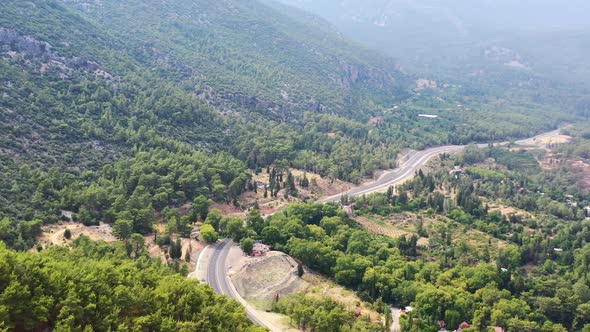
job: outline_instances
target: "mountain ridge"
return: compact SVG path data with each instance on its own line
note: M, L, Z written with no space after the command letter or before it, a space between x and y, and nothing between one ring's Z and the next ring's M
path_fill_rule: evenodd
M563 84L584 85L586 90L590 88L586 83L585 76L590 69L579 59L589 50L577 50L576 46L588 44L585 37L572 38L572 34L583 32L590 33L590 25L582 14L590 10L588 2L578 0L565 3L551 0L533 1L474 1L456 0L443 2L432 0L415 1L399 0L374 0L366 2L323 0L316 1L302 0L276 0L283 3L304 9L329 21L349 37L395 57L412 71L435 76L441 76L448 80L469 82L469 74L462 70L465 66L483 68L492 65L482 54L486 49L494 47L509 47L519 54L527 56L530 63L529 78L537 80L553 80ZM495 71L511 75L516 71L514 67L495 67ZM552 46L557 43L563 45L568 53L561 53ZM556 76L552 64L568 74ZM582 72L571 71L572 66L581 68ZM552 62L543 61L542 56L547 56Z
M93 1L75 1L76 6L98 25L110 29L111 34L125 36L128 42L143 52L149 64L161 62L162 57L172 59L191 69L183 79L199 81L205 88L211 87L221 96L227 94L253 96L266 102L297 107L299 103L303 104L298 111L313 110L317 102L333 112L351 114L350 108L354 103L356 91L369 87L362 92L365 96L387 104L394 102L393 93L401 97L405 88L402 76L392 62L385 57L377 57L364 50L359 53L337 35L327 31L310 29L291 17L283 16L273 8L257 1L235 3L200 0L195 2L179 1L164 4L157 1L145 3L134 1L123 3L112 1L102 1L100 6L89 6ZM151 16L131 18L121 13L138 13ZM141 39L147 36L154 36L149 44L145 44ZM187 14L201 12L199 16Z

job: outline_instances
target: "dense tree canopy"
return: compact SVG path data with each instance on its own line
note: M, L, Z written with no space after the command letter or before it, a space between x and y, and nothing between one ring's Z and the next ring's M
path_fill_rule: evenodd
M146 256L141 241L129 256L123 243L111 245L93 242L84 237L79 237L72 248L52 248L39 253L17 253L0 244L0 327L12 331L29 331L45 329L76 331L142 330L159 331L254 331L263 330L253 326L239 303L215 294L212 289L193 280L189 280Z

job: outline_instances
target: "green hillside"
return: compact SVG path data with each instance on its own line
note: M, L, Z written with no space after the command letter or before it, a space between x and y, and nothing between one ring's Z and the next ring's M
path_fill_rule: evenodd
M300 117L303 111L318 109L351 115L354 111L351 106L360 104L362 99L368 99L377 104L390 104L405 94L406 77L396 70L394 61L354 46L332 31L327 25L310 26L302 23L299 16L286 16L271 7L256 1L213 1L209 0L164 2L135 0L122 2L108 0L96 5L91 1L75 1L77 7L97 25L126 43L138 60L151 66L164 67L167 76L174 72L173 79L194 83L197 94L210 94L209 98L237 103L242 106L256 106L266 108L279 118L294 115Z
M72 244L73 248L54 247L40 253L10 251L0 242L0 331L133 331L266 331L253 325L238 302L216 294L207 286L188 279L176 271L149 258L141 236L126 244L120 243L111 245L93 242L83 235Z
M3 1L0 17L0 214L3 227L2 239L14 247L26 248L34 244L34 235L41 224L59 220L62 210L71 210L86 224L108 221L133 226L134 232L147 233L159 212L166 206L179 206L201 196L223 202L233 202L247 187L250 171L278 163L312 171L331 178L358 182L378 170L392 167L397 153L404 147L418 148L447 143L458 144L529 135L555 126L569 116L552 108L520 99L502 100L478 92L466 94L466 87L450 86L440 89L416 90L408 75L397 70L393 60L350 43L319 18L280 5L254 1L60 1ZM417 116L421 113L441 114L440 120L431 121Z
M590 100L580 79L590 73L585 61L588 33L520 34L482 44L460 30L486 22L496 4L510 3L517 12L534 1L486 0L488 12L454 12L472 0L419 0L283 0L329 11L334 2L352 11L331 11L361 35L402 16L413 21L395 20L384 36L405 42L418 37L416 54L433 61L422 67L418 58L412 71L387 55L366 49L339 33L333 16L322 18L273 0L0 0L0 331L263 331L250 320L258 314L215 292L214 275L253 273L269 298L245 296L254 308L284 315L273 322L311 331L435 331L472 325L462 331L520 331L541 332L590 331ZM405 166L387 173L392 177L416 176L379 194L383 181L354 190L362 196L340 194L342 205L319 202L374 177L377 171L395 168L399 152L407 153ZM410 151L429 147L516 140L560 127L569 137L544 136L520 150L515 144L471 144L461 152L445 153L426 162L427 155ZM270 254L291 267L268 269L263 257L247 258L259 241L296 259ZM565 15L573 21L587 18L582 10ZM422 24L423 17L434 18L440 29ZM407 43L389 54L406 54ZM279 289L271 279L289 282ZM186 278L191 268L200 281ZM456 32L456 39L442 38Z

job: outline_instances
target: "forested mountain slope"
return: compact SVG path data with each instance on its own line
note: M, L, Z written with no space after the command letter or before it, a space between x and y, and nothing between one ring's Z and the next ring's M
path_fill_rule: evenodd
M449 143L456 144L528 135L549 128L570 117L567 113L526 101L497 100L480 95L464 95L464 88L450 85L442 89L411 90L408 75L399 72L392 60L349 43L322 20L287 7L255 1L65 1L3 1L0 16L0 210L2 239L15 248L29 248L41 224L58 220L63 209L75 212L78 220L91 225L103 220L132 226L134 232L147 233L161 209L204 198L232 203L246 188L250 171L276 163L300 168L326 176L357 182L381 168L392 167L399 149ZM436 112L441 118L433 121L418 116L425 112Z
M82 236L74 242L73 248L55 247L40 253L9 251L4 244L0 244L0 331L123 331L135 330L154 331L262 331L265 329L252 325L240 303L215 294L212 289L196 282L149 258L141 236L129 242L109 245L90 241L87 237Z
M399 72L391 59L365 50L344 40L327 25L320 22L312 26L302 22L303 16L295 15L287 16L272 8L257 1L213 1L209 0L164 2L158 1L79 1L70 1L97 25L123 41L140 61L154 67L161 67L166 75L195 85L196 93L218 101L232 101L242 106L264 108L283 118L293 115L299 118L303 111L315 110L351 114L351 106L366 105L371 99L376 103L391 103L405 94L406 76Z
M228 187L234 180L239 192L248 176L242 163L224 154L206 154L216 151L225 144L224 119L201 100L193 97L177 85L154 74L129 55L123 43L57 2L12 1L4 3L0 17L1 67L0 117L2 125L0 174L2 225L2 239L12 246L26 249L43 222L56 221L62 208L81 212L81 222L96 224L104 209L133 224L135 231L150 232L156 207L145 198L159 193L165 204L177 204L193 198L197 193L185 186L190 179L193 185L207 185L211 190L217 185L219 195L228 200ZM126 175L115 183L98 185L102 167L123 159L132 164L141 150L146 155L138 160L145 167L145 158L156 154L162 160L174 155L175 165L165 167L161 164L135 173L131 178ZM91 188L111 188L124 196L115 209L112 193L107 196ZM157 147L167 150L167 156L158 153ZM138 179L151 176L150 184ZM116 175L111 173L101 173L110 178ZM15 221L30 221L16 226ZM117 213L127 211L125 216Z
M590 116L590 99L576 88L525 70L495 71L515 58L509 49L490 49L485 80L476 75L457 81L421 79L402 72L393 60L349 42L321 18L267 0L0 0L0 331L128 331L257 331L237 303L217 295L208 287L186 279L180 258L195 262L191 243L198 231L203 242L216 242L218 235L251 244L258 239L293 256L309 268L356 292L386 319L392 315L390 305L415 307L414 316L399 319L403 329L437 331L443 319L451 329L466 321L479 331L495 325L514 331L561 331L590 329L590 238L588 178L590 135L585 124L569 128L573 144L545 151L468 147L462 155L442 155L403 186L380 193L344 200L366 223L396 231L395 239L373 234L333 204L297 202L264 219L255 202L238 199L260 185L272 193L285 192L272 205L298 194L292 167L320 174L329 180L342 179L358 183L378 170L392 167L401 149L505 140L527 136ZM271 309L289 315L299 327L318 330L363 330L376 327L333 302L282 296ZM119 240L112 244L94 242L67 229L45 229L52 242L37 241L42 226L70 218L89 227L106 222L99 230ZM249 209L246 220L208 208L215 203ZM269 188L251 179L267 168ZM306 173L298 186L309 187Z
M327 32L321 36L322 52L312 49L320 46L320 40L307 28L277 14L256 2L251 2L269 16L240 15L228 4L180 1L168 13L160 1L143 8L141 2L125 2L125 8L111 8L107 13L146 15L142 20L113 20L106 29L99 23L100 15L91 10L108 9L109 2L90 3L51 1L5 1L0 14L0 152L0 211L2 240L22 250L30 245L41 224L57 220L63 208L79 213L79 220L88 224L118 220L132 224L134 232L149 232L156 212L165 206L181 204L203 194L219 201L230 201L240 193L249 177L244 164L221 151L232 152L253 167L266 165L279 159L291 157L306 145L295 146L302 136L293 127L267 121L280 113L285 116L292 110L302 119L304 109L285 105L304 105L306 98L314 99L312 110L323 112L353 110L349 102L358 87L377 85L395 99L395 70L383 71L389 60L348 47L337 35ZM163 27L171 18L160 13L203 15L216 24L200 26L189 18L186 29L176 24L168 25L169 29L180 29L178 40L171 39L171 31L161 32L145 24L159 17ZM269 81L246 69L250 67L297 87L279 92L256 87L257 91L246 90ZM352 145L360 136L330 140L316 158L325 171L332 164L322 160L330 157L336 143ZM246 23L230 22L232 12L236 20L258 19L261 31L266 33L258 44L271 41L264 50L252 44L258 33L244 30ZM259 153L255 144L267 135L256 126L278 131ZM300 99L288 97L300 91L321 94ZM148 40L161 43L162 51L146 44ZM354 164L366 158L359 149ZM339 94L325 99L322 91ZM280 104L271 101L277 97L287 100ZM245 112L224 115L228 110ZM188 71L186 63L198 67ZM245 142L245 146L238 146L235 141ZM69 5L82 8L79 13ZM134 31L138 26L149 30ZM199 41L207 44L200 50ZM376 58L378 65L368 63ZM234 6L246 6L237 1ZM199 34L201 28L210 30Z
M505 86L507 82L525 83L531 80L540 81L544 91L550 90L556 82L589 88L586 78L589 68L583 57L588 51L588 34L590 30L586 17L582 14L590 10L588 2L581 0L562 2L549 0L531 1L490 1L480 0L472 1L460 0L440 1L374 0L361 2L355 1L319 0L278 0L284 3L303 8L326 19L347 35L374 48L396 57L403 66L423 75L433 75L451 80L474 84ZM518 88L516 83L511 89Z

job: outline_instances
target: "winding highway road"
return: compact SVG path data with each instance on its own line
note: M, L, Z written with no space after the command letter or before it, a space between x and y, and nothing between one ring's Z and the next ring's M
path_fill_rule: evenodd
M400 164L398 168L384 172L378 179L370 183L356 187L345 192L320 200L321 203L339 202L342 196L345 195L352 197L379 191L409 179L414 176L415 172L432 158L440 154L456 152L462 150L465 146L443 146L410 153L410 155L406 156L407 160Z
M420 151L415 151L404 157L398 168L384 172L378 179L371 183L365 184L342 193L320 200L321 203L339 202L343 195L347 195L351 197L381 191L390 186L398 184L411 178L423 166L432 158L441 154L459 152L467 146L452 145L450 146L435 147ZM225 295L237 300L245 306L248 317L256 324L267 327L272 331L282 331L278 328L273 326L262 318L259 313L248 304L238 293L232 283L227 274L227 257L230 249L233 244L232 240L226 239L210 246L205 249L214 251L209 257L206 269L206 281L217 293ZM519 145L533 145L542 139L559 135L560 130L555 130L529 138L514 142ZM478 144L477 146L484 149L489 144ZM494 145L506 145L510 142L501 142ZM205 256L202 252L201 256Z
M342 193L320 200L321 203L339 202L343 195L353 197L375 192L386 190L389 186L393 186L401 183L413 177L415 173L431 159L436 156L446 153L451 153L458 152L464 149L468 145L448 145L450 146L435 147L419 151L415 151L404 157L405 161L400 161L400 165L398 168L384 172L378 179L370 183L359 186ZM529 145L534 144L542 139L559 135L560 129L548 132L526 139L516 141L515 144L520 145ZM499 146L508 144L511 142L501 142L493 144ZM480 148L485 148L489 144L476 144Z
M227 265L226 261L230 249L234 242L228 238L209 246L209 250L214 250L210 257L207 272L206 282L211 286L216 293L225 295L229 297L237 300L246 308L246 312L249 318L256 324L262 326L269 325L264 323L261 319L257 317L256 313L237 292L227 274Z

